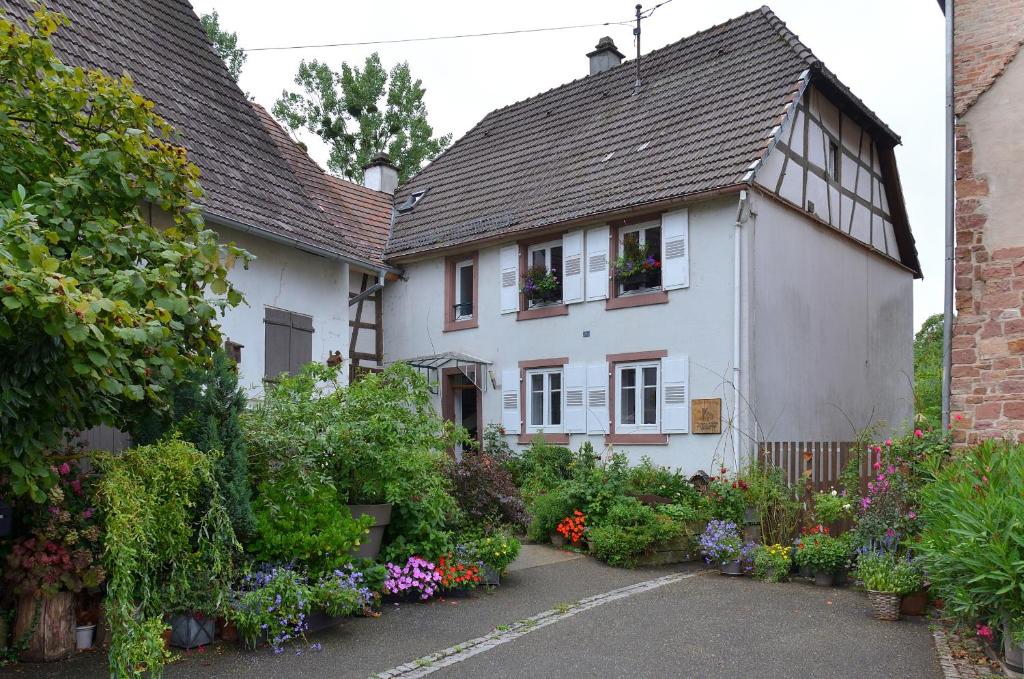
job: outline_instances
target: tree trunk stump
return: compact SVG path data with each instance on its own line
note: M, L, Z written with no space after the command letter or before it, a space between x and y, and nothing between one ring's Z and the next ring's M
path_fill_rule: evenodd
M19 601L15 631L13 638L15 642L22 640L32 629L33 623L36 619L36 607L39 607L38 622L25 650L21 655L22 660L32 662L51 662L69 657L75 651L74 614L74 595L69 592L62 592L53 596L47 596L40 594L22 596Z

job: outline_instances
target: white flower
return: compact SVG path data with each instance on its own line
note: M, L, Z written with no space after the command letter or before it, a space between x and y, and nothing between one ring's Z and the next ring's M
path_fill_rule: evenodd
M843 509L846 510L847 510L851 509L851 505L852 504L848 503L844 505L843 504Z
M831 491L831 495L834 497L838 496L838 492L834 489Z

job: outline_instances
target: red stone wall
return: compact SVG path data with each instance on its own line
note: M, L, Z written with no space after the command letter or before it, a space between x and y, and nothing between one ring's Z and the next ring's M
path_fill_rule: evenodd
M1010 438L1024 443L1024 256L1024 214L1022 220L1020 241L1012 247L989 248L985 237L990 205L1000 197L991 193L988 178L974 174L974 142L967 112L1000 76L1019 51L1024 35L1024 0L959 0L955 5L954 83L958 121L956 132L956 206L955 301L957 316L952 338L951 409L954 414L954 440L963 445L990 438ZM999 184L1013 191L1024 191L1024 171L1017 177L999 177Z

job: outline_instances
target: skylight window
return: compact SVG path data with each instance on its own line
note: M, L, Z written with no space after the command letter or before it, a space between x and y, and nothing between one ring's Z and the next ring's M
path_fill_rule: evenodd
M410 212L415 208L425 195L429 189L423 189L425 190L416 191L409 195L405 202L397 207L397 211L402 214Z

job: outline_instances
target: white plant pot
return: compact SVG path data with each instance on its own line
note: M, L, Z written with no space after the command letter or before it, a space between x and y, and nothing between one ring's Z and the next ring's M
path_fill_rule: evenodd
M85 650L93 648L96 628L96 624L91 625L77 626L75 632L77 650Z

